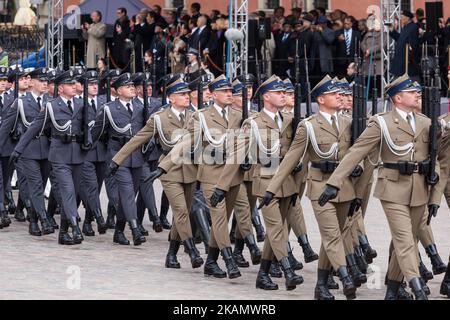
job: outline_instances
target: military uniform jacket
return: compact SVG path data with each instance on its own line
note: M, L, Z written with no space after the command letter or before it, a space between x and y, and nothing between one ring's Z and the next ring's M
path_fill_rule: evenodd
M15 149L18 153L22 153L35 137L43 133L46 129L51 131L51 136L48 160L53 163L72 164L79 164L83 163L87 152L82 149L81 144L75 141L66 143L59 139L52 137L55 135L69 134L73 135L82 136L83 132L83 108L78 99L73 99L73 114L61 97L57 97L46 104L44 109L39 114L26 132L21 138ZM53 110L53 115L50 114Z
M338 114L338 120L339 133L338 135L331 125L320 112L310 117L300 123L291 146L267 190L268 191L275 193L286 177L291 175L293 169L298 165L299 161L304 161L303 156L308 157L310 162L319 162L324 159L317 153L312 144L307 127L306 122L307 120L314 132L318 147L321 152L328 152L332 148L333 144L337 145L336 153L327 160L340 161L345 155L351 144L351 119ZM318 200L330 175L329 173L324 173L318 168L309 167L308 171L307 182L307 197L312 201ZM343 202L355 199L355 190L349 176L355 165L350 172L340 180L344 186L338 196L331 202Z
M202 144L202 154L209 154L216 151L215 157L206 161L202 158L198 165L197 180L203 183L216 184L219 178L226 161L212 161L218 159L225 149L222 145L216 148L212 147L204 130L200 130L201 126L199 121L203 122L212 138L216 141L223 139L228 141L228 146L233 148L236 129L239 129L243 113L228 106L228 125L223 118L222 115L218 113L214 106L199 110L194 113L189 122L187 127L190 140L185 138L170 152L169 156L162 161L159 166L168 172L175 162L179 161L180 154L197 144ZM231 179L229 186L239 185L243 180L243 175L242 173ZM226 150L227 153L226 158L231 152L231 150ZM223 136L227 134L226 139Z
M106 161L109 162L114 156L123 146L128 141L145 125L144 112L143 104L137 103L132 104L133 111L131 115L119 99L116 100L105 104L101 111L97 116L92 132L93 140L97 141L102 134L106 133L108 137ZM122 166L132 168L137 168L142 166L144 162L144 157L141 150L137 150L123 161Z
M430 199L430 203L439 205L440 203L450 175L450 112L440 117L441 124L443 128L442 138L439 146L438 159L440 167L440 179L436 187L432 189Z
M29 91L25 96L20 98L10 107L0 130L0 145L5 145L2 152L6 156L11 154L17 142L12 140L9 134L10 132L15 131L19 134L25 133L31 124L45 106L45 104L49 99L47 95L43 95L40 108L32 94ZM27 147L23 150L22 157L29 159L40 160L47 159L48 157L50 141L44 132L31 140Z
M1 156L5 157L9 157L17 144L18 140L13 139L10 135L11 130L13 127L14 123L9 122L6 126L1 125L3 123L5 123L12 105L17 103L17 98L15 101L14 97L13 90L10 94L5 92L4 96L1 120L0 126L0 152ZM20 137L23 132L23 128L20 126L18 126L16 136ZM15 109L17 112L17 104ZM15 118L16 113L14 113Z
M107 158L107 146L105 141L98 141L98 143L94 144L92 148L88 152L86 156L85 161L94 162L105 162ZM89 104L88 109L89 115L88 115L90 123L89 127L93 129L97 115L103 112L103 106L106 102L106 96L102 95L97 97L96 102L96 110L92 106L89 98L88 103Z
M151 139L147 148L147 150L145 154L144 155L145 160L148 161L156 161L161 157L162 153L161 149L159 147L156 143L154 139ZM152 97L149 97L149 102L148 106L149 110L149 114L151 115L158 111L163 107L161 101L161 99ZM137 98L134 99L140 102L141 101ZM165 107L168 105L164 106Z
M169 153L172 148L171 144L175 144L179 138L185 137L186 127L193 113L186 109L186 120L184 126L169 106L151 116L144 127L114 156L113 161L119 165L133 152L137 149L146 144L153 138L164 152L161 156L160 160L164 159L165 155ZM195 165L191 163L177 163L170 168L165 175L160 177L160 181L166 181L184 183L191 183L196 181L197 169Z
M344 191L345 187L343 184L344 178L350 174L357 163L358 163L375 149L379 155L382 163L396 163L399 161L413 161L420 162L428 159L429 132L430 120L425 116L419 113L415 113L416 129L415 134L407 122L394 110L389 112L380 114L370 118L368 126L352 147L328 181L327 184L334 186ZM429 188L425 181L425 176L416 172L411 175L400 174L398 170L385 168L380 166L376 185L374 193L374 196L383 201L412 206L419 206L428 203L429 192ZM403 146L410 143L414 150L414 153L408 152L403 155L394 154L388 146L380 124L380 120L376 117L381 117L386 125L393 143L398 146ZM372 159L373 163L378 159ZM436 166L438 172L440 166Z
M292 122L292 117L289 113L280 112L282 119L282 124L281 131L275 122L265 111L261 111L244 122L241 130L243 138L239 139L240 145L235 148L239 151L244 149L248 150L250 142L250 138L254 133L250 133L252 126L256 124L258 131L265 148L271 149L275 144L279 142L280 146L278 153L279 160L278 165L274 163L268 166L269 158L263 160L259 159L253 159L252 161L257 162L254 166L252 190L254 196L263 197L271 180L288 150L293 137ZM241 171L238 164L231 164L226 166L217 182L217 188L224 190L228 190L229 181L234 176ZM299 191L297 186L296 186L292 175L289 175L277 189L274 193L277 198L288 197ZM259 145L257 155L262 152Z

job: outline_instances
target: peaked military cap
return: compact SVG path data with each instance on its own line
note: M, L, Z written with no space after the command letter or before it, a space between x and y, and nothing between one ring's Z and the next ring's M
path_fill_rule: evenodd
M12 83L14 82L16 77L20 78L26 74L24 69L19 65L15 65L10 67L8 75L8 82Z
M287 78L283 81L285 87L285 91L288 92L294 92L295 90L294 86L290 80L291 79Z
M223 73L222 75L221 75L213 80L209 85L209 90L212 92L218 90L232 90L232 86L231 84L225 76Z
M86 71L85 73L81 75L78 81L81 83L83 83L87 81L88 83L97 82L98 80L98 72L94 70L89 70L91 71Z
M243 85L237 78L232 82L233 91L233 95L241 95L243 91L244 86Z
M76 82L75 75L76 77L74 70L67 70L69 71L60 72L62 73L56 75L55 79L55 83L56 85L65 84L75 84Z
M417 91L417 88L407 74L404 74L386 85L385 90L385 94L389 96L390 97L392 97L401 92L413 91Z
M9 69L6 67L0 67L0 80L6 80L8 79L8 75Z
M129 73L124 73L115 79L114 82L112 82L111 86L116 89L122 86L133 85L133 82L131 78L131 74Z
M48 81L48 69L44 68L37 68L35 69L29 73L31 79L37 79L43 81Z
M208 81L205 81L206 76L204 75L202 75L193 80L194 81L189 82L188 86L191 91L197 91L198 89L199 84L203 77L203 90L208 90Z
M260 85L257 90L257 93L264 94L268 92L270 92L285 91L285 87L283 82L278 76L274 75L272 75L272 76Z
M311 98L315 100L318 97L323 94L331 93L340 92L340 88L338 84L337 86L336 83L328 74L312 89L311 94Z
M178 79L170 84L166 87L166 91L167 95L170 95L176 93L181 93L188 92L192 91L189 88L187 83L185 82L184 82L183 78L178 78Z

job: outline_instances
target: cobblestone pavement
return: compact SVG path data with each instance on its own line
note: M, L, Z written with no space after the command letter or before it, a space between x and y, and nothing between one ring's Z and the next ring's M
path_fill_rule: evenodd
M316 277L317 261L304 265L304 269L298 272L306 281L294 291L285 291L283 279L273 279L281 286L278 291L266 292L255 289L255 282L258 266L247 268L241 268L242 277L233 280L208 278L204 277L202 268L192 269L187 255L180 251L178 256L182 269L167 269L163 266L168 245L168 231L156 234L151 228L150 222L146 216L144 227L150 231L147 242L140 246L120 246L112 243L113 230L108 230L107 234L87 237L81 245L71 246L62 246L57 244L57 233L40 237L33 237L28 234L27 224L13 221L11 226L0 231L0 299L223 299L312 299ZM375 271L368 276L370 282L359 288L357 293L358 299L382 299L385 293L384 278L387 266L387 259L390 236L386 219L378 199L371 198L366 216L366 226L371 244L379 253L371 268ZM448 235L450 223L450 211L443 201L437 218L433 222L433 228L439 252L446 263L450 250ZM308 199L302 198L309 238L313 248L318 252L320 241L317 225ZM441 273L428 283L431 290L431 299L443 299L439 294L439 286L443 276ZM291 232L291 243L294 249L294 254L301 262L303 258L301 249ZM422 247L420 248L426 266L431 270L431 265ZM340 290L334 290L336 299L346 299ZM102 198L104 212L106 212L107 199L103 189ZM162 188L158 181L156 190L158 199ZM198 247L206 260L202 243ZM128 227L126 236L131 240L131 234ZM247 248L244 255L250 260ZM80 215L84 215L84 210L80 210ZM224 268L223 260L219 264Z

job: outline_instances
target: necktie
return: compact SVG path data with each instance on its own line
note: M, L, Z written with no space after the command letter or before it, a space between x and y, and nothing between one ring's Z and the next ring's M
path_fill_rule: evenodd
M278 114L275 114L274 120L278 128L281 129L279 123L279 119Z
M67 101L67 105L71 113L73 113L72 103L69 99L69 101Z
M331 117L332 122L332 126L334 130L335 130L338 135L339 133L339 132L336 121L336 118L333 114Z
M41 97L37 97L37 104L39 108L40 111L41 108Z
M126 105L128 111L131 116L132 116L133 112L132 108L131 110L131 105L132 104L128 103Z
M94 99L91 99L91 106L95 113L96 110L96 107Z
M180 113L179 115L181 124L182 124L183 127L185 123L185 117L184 113Z
M282 40L284 42L287 38L289 35L288 33L284 33Z
M227 121L226 111L224 107L222 110L222 116L227 125L228 125L228 119Z
M346 53L348 57L350 54L350 47L351 41L350 37L350 33L347 29L347 31L345 31L345 35L346 49Z
M412 123L412 117L409 113L406 118L407 118L407 121L411 128L414 133L415 133L415 131L414 127Z

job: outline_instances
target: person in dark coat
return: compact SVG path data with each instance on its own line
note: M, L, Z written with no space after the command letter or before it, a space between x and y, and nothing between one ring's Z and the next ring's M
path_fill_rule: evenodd
M419 76L419 66L420 62L419 51L419 36L418 25L412 21L413 15L410 11L402 11L401 21L402 29L400 33L394 30L394 26L390 25L390 36L396 41L394 57L391 63L391 68L390 72L395 76L400 76L404 74L406 70L405 69L406 50L408 50L408 75L411 77L415 77Z
M327 27L327 20L325 16L320 16L318 20L318 25L315 25L313 29L313 38L310 56L310 77L311 87L313 88L326 74L333 73L334 69L333 66L332 45L335 39L335 33L331 29Z
M294 38L292 31L292 25L288 22L284 22L282 30L278 31L275 36L275 60L277 68L275 68L275 74L282 78L286 78L288 76L287 72L290 68L288 59L289 55L289 49Z
M138 14L136 17L136 23L134 26L134 30L131 36L132 40L134 40L135 56L135 61L136 71L142 71L143 66L142 65L142 56L150 47L151 41L153 37L154 33L154 28L151 28L149 24L147 23L146 18L143 14Z
M359 54L358 49L360 45L361 39L361 35L359 31L352 29L352 20L348 17L344 19L344 29L337 30L335 34L336 38L335 42L336 46L335 72L339 78L345 76L347 67L350 63L354 61L355 52L357 55Z
M127 65L129 61L130 57L130 53L126 45L126 40L129 39L130 33L130 21L127 15L127 10L124 8L117 8L117 14L118 18L114 25L113 39L112 46L112 56L113 60L114 68L124 69Z

